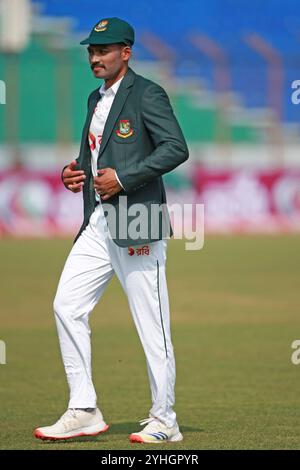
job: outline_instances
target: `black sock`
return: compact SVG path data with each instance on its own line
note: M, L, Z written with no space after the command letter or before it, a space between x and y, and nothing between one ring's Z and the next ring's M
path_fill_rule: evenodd
M77 410L82 410L88 412L92 412L96 409L94 408L74 408Z

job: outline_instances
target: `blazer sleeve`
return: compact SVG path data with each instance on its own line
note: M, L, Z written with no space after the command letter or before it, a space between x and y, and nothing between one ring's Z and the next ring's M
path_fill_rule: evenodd
M87 103L87 111L88 111L90 103L91 98L93 94L94 94L96 90L93 90L95 91L91 92L88 98ZM61 180L63 183L63 173L65 169L69 165L65 165L62 170L61 173ZM78 166L79 158L78 156L75 160L76 160ZM97 90L98 92L98 89Z
M150 135L155 147L154 151L143 160L123 169L118 170L118 177L126 192L130 192L139 188L154 179L172 170L188 159L189 153L187 145L181 129L175 116L168 97L164 89L157 84L153 83L147 87L142 97L141 104L142 117L144 124Z

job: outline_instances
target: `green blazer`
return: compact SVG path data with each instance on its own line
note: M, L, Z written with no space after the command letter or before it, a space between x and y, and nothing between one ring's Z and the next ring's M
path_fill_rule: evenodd
M164 89L155 83L137 74L130 67L120 84L109 113L103 133L98 160L98 169L110 167L116 170L119 179L124 189L103 203L107 224L114 242L121 247L145 244L164 238L170 237L173 233L166 207L166 196L162 176L188 159L189 153L185 139L173 111L168 97ZM86 177L83 189L84 219L74 243L88 224L96 204L91 165L91 155L88 142L88 133L94 109L100 98L99 87L90 94L88 101L88 110L85 124L83 129L79 156L76 160L78 169L84 170ZM135 204L143 204L145 211L135 213ZM161 214L159 210L150 211L154 206L165 209ZM133 226L137 234L132 235ZM111 217L114 212L116 217Z

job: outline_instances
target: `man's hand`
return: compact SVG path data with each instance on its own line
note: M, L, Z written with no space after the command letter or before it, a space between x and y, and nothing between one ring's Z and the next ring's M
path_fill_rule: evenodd
M76 160L73 160L65 169L62 176L63 184L64 182L65 187L75 193L79 192L81 191L84 184L84 181L86 177L83 170L75 170L77 164Z
M96 171L100 175L94 178L94 186L96 190L101 197L101 199L106 200L117 193L123 189L118 182L115 175L115 170L111 168L107 168Z

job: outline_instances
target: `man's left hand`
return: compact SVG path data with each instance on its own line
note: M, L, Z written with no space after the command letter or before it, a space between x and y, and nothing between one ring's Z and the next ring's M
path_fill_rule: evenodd
M101 196L101 199L105 200L109 199L109 198L122 190L122 188L118 182L115 175L115 170L111 168L105 168L97 171L99 176L94 177L94 187L99 195Z

